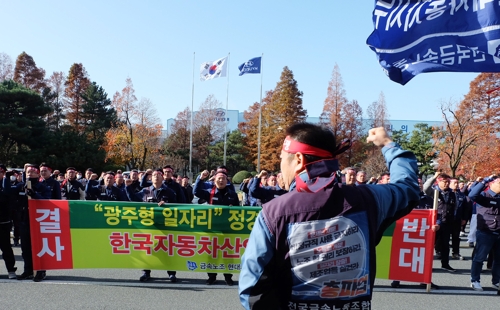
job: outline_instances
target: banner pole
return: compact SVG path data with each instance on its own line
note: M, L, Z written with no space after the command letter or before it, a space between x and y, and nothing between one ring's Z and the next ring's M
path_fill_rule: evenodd
M260 69L261 67L261 74L260 72L261 77L260 94L259 114L258 133L258 147L257 166L257 172L260 173L261 169L261 141L262 121L262 90L263 70L263 65L262 67L263 61L263 54L262 52L261 60L261 64Z
M228 120L227 122L228 114L228 108L229 88L229 69L230 53L228 53L227 60L226 73L227 71L227 84L226 101L225 118L226 118L225 122L224 137L224 150L223 163L225 167L226 165L227 143L227 134Z
M193 124L194 104L194 89L195 69L195 52L193 52L193 69L192 90L192 100L191 105L190 132L190 140L189 161L189 175L188 175L191 181L193 181L192 163L193 145Z
M439 192L438 190L434 190L433 208L435 214L437 214L438 202L439 196ZM426 292L430 292L431 290L431 283L428 283L426 286ZM434 218L433 225L436 225L436 218Z

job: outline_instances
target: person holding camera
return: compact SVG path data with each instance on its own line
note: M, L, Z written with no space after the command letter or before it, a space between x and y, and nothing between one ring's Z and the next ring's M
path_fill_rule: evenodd
M149 173L151 175L152 185L144 188L140 192L135 192L133 184L128 185L126 188L127 195L131 201L153 203L157 203L158 206L168 203L177 203L176 195L174 191L163 184L164 176L163 172L160 168L156 170L147 172L143 177L143 179L147 178ZM139 279L142 283L151 280L151 270L143 270L143 273ZM175 271L167 271L170 281L173 283L177 282L176 273Z

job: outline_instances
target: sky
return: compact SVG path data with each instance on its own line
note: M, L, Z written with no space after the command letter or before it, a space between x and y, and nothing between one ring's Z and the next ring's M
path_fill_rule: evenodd
M299 89L303 92L303 106L309 117L318 117L321 113L334 66L338 65L348 100L357 100L363 109L365 118L367 108L383 91L391 120L442 121L439 107L442 102L458 102L469 90L469 85L478 73L427 73L418 75L404 86L389 80L378 63L375 54L365 43L373 29L372 14L375 1L363 0L338 1L326 0L307 1L257 0L251 2L214 0L210 1L190 0L126 1L22 0L14 1L0 0L0 51L9 55L13 61L24 51L33 57L38 67L45 69L48 77L55 71L62 71L67 74L72 63L82 63L92 81L103 87L111 99L115 92L122 90L128 77L132 79L137 99L148 98L153 102L164 127L167 120L193 104L195 111L211 93L226 108L242 112L260 100L261 83L263 92L274 89L285 66L292 70ZM201 82L199 76L201 63L218 59L229 54L228 77ZM256 74L239 76L238 66L248 60L263 55L262 75Z

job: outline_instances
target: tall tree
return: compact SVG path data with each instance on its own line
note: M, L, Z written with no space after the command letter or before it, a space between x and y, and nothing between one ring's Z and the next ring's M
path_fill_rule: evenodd
M41 93L46 86L45 75L45 70L37 67L33 57L24 52L22 52L17 58L13 77L14 81L18 82L26 87L38 92Z
M111 101L104 89L95 82L92 82L87 88L81 96L83 100L81 107L81 115L83 130L92 140L102 143L106 131L114 125L117 121L116 110L111 105Z
M341 76L339 67L336 63L332 72L331 80L329 82L327 90L327 96L324 102L323 110L320 116L320 122L325 125L326 125L334 132L337 137L343 136L342 130L342 126L344 119L342 114L344 107L348 102L345 91L342 76Z
M247 161L252 162L255 167L257 166L258 156L258 146L259 124L259 117L260 109L262 109L262 114L265 115L266 114L265 110L269 105L272 99L273 94L274 90L269 90L271 91L266 91L265 96L262 101L262 107L258 106L261 105L257 102L250 106L248 110L244 112L244 118L246 121L239 124L239 129L244 136L244 141L246 157ZM270 125L263 117L262 121L261 128L266 128ZM265 139L261 137L262 142ZM252 170L256 168L251 168ZM262 136L262 130L261 133Z
M354 100L344 104L341 111L342 121L338 125L339 130L336 137L338 142L346 138L352 142L352 147L348 150L339 156L339 161L342 166L349 167L358 164L363 161L366 155L363 151L366 145L364 141L366 136L363 131L363 121L362 114L363 112L361 107L356 100Z
M481 73L471 82L469 92L465 97L460 108L465 109L474 109L476 112L475 119L483 125L483 129L492 134L500 132L500 73Z
M138 104L133 85L132 80L127 77L126 84L121 93L115 93L113 100L113 106L116 110L118 118L118 123L106 132L106 140L102 147L106 150L107 155L106 159L125 166L130 169L134 168L143 169L146 167L152 167L159 164L162 160L160 140L162 131L162 126L153 105L149 99L143 98Z
M225 131L225 121L223 122L218 121L218 114L222 111L222 103L216 99L216 97L211 93L201 104L198 111L195 116L195 128L193 134L193 140L196 140L197 152L196 160L199 162L204 169L212 169L212 164L210 161L210 145L222 139Z
M262 129L261 148L261 168L273 171L278 171L280 166L279 151L285 137L284 130L293 124L305 121L308 112L303 108L302 101L303 94L298 88L298 83L294 78L293 73L286 65L283 70L279 81L274 90L270 101L264 110L262 118L265 125Z
M386 105L385 99L385 95L381 92L378 100L369 105L367 109L368 118L370 119L370 128L383 127L387 128L389 115ZM364 164L365 169L369 172L369 175L375 176L386 171L387 170L384 157L380 153L375 146L371 145L367 147L367 159Z
M444 125L443 129L434 131L434 138L435 148L440 152L439 161L440 167L444 167L454 178L458 169L468 149L473 146L483 133L483 125L477 122L477 111L473 109L462 108L468 104L462 101L456 110L453 109L453 105L449 103L441 105L441 111L444 121Z
M388 120L389 116L386 104L385 97L384 93L382 91L379 96L378 100L369 105L367 110L368 116L370 120L370 127L373 128L380 127L384 127L388 124Z
M168 128L169 134L162 145L163 153L169 158L177 157L175 158L178 163L175 168L182 169L184 175L187 173L189 165L190 141L190 134L191 112L190 108L186 108L186 109L178 113L172 126Z
M49 129L54 130L59 130L65 117L64 110L64 86L66 78L63 72L54 72L53 73L48 80L47 83L51 91L51 100L48 102L52 109L52 113L47 114L47 125Z
M65 85L65 97L67 101L66 108L67 109L66 118L70 126L77 132L81 133L84 126L84 120L81 115L82 111L83 99L81 95L85 92L90 83L87 72L81 63L75 63L71 66Z
M9 55L8 55L4 53L0 53L0 82L4 81L5 80L13 79L13 64L12 60Z

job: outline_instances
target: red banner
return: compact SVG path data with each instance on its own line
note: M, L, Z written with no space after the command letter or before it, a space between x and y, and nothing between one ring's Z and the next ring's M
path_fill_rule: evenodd
M432 226L435 222L436 218L436 211L426 209L424 210L413 210L411 213L397 221L394 229L391 252L391 265L389 271L389 279L396 280L423 283L431 283L433 262L433 253L435 238L435 234L432 230Z
M30 200L30 220L33 260L33 268L36 270L41 270L43 265L54 267L50 269L72 269L72 247L70 229L70 218L68 201L62 200Z

